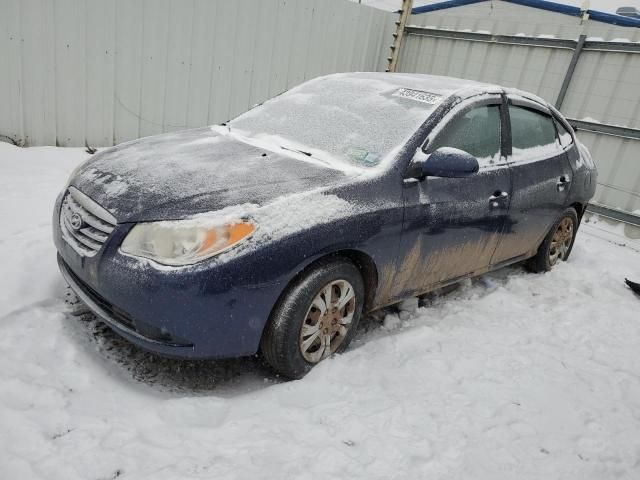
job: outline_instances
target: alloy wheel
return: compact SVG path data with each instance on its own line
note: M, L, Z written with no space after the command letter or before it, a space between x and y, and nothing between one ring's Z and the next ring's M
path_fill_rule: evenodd
M560 260L565 260L570 249L573 236L573 230L574 228L572 219L565 216L559 224L552 238L549 250L549 263L553 266Z
M301 328L299 338L300 351L307 362L316 363L329 356L336 351L343 342L350 329L356 307L356 296L353 286L348 281L340 279L331 282L324 286L314 298L308 310Z

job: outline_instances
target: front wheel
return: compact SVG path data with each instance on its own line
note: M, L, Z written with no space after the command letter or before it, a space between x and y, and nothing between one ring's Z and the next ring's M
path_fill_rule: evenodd
M261 350L264 357L275 370L285 377L294 379L303 377L313 366L334 353L343 351L349 344L354 334L363 309L364 287L362 277L357 267L347 259L332 259L318 264L295 281L288 289L274 309L261 341Z
M536 255L528 261L528 266L532 271L537 272L549 271L560 261L566 261L570 254L574 243L578 225L578 217L575 209L572 207L567 209L551 229L540 246Z

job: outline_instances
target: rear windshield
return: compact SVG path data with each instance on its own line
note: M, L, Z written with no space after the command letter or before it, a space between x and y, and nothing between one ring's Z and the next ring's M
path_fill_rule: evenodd
M332 75L310 81L274 98L238 117L229 123L231 131L250 138L269 141L280 147L304 151L315 158L342 162L363 167L375 166L397 151L419 127L442 100L441 96L426 91L403 87L369 77Z

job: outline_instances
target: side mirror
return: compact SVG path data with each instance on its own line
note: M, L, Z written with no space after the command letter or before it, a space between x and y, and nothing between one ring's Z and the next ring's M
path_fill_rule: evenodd
M476 158L470 154L462 150L449 147L442 147L429 154L424 161L420 162L420 174L422 178L429 176L452 178L460 178L467 177L479 171L479 164ZM410 169L415 172L418 169Z

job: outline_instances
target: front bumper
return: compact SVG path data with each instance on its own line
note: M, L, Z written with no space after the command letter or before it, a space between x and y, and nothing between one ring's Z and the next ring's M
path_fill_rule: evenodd
M189 268L165 268L119 253L119 245L133 225L119 224L95 256L86 258L78 254L63 238L58 219L60 208L60 198L54 211L53 234L58 254L59 268L66 281L84 303L118 334L140 347L167 357L199 359L229 358L254 354L258 349L263 329L276 302L291 275L278 264L279 255L267 256L255 254L242 255L227 261L211 259Z
M132 318L125 312L110 303L94 290L77 277L58 253L57 259L60 271L66 282L82 302L95 314L120 335L135 343L141 343L151 350L157 350L166 347L172 347L172 352L176 354L179 348L193 350L193 344L189 341L172 337L170 333L165 330L146 325Z

